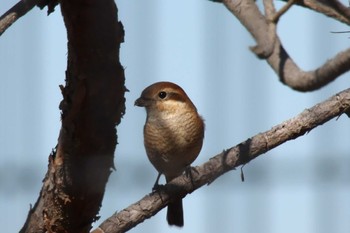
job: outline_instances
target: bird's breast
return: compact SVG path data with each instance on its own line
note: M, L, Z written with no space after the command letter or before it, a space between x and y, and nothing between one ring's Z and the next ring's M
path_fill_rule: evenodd
M175 170L178 167L182 169L186 166L190 165L198 155L201 149L204 135L204 129L203 122L196 112L188 111L184 111L180 114L169 114L161 113L157 115L148 114L148 116L144 130L144 141L147 154L152 163L160 172L164 173L164 170L171 170L168 166L172 166Z

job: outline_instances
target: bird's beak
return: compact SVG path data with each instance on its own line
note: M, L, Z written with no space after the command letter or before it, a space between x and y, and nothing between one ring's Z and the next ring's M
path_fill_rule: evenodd
M146 105L146 101L141 97L139 98L135 101L134 105L140 107L145 107Z

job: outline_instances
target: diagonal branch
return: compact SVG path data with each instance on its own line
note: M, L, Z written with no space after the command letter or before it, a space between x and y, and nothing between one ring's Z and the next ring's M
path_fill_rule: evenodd
M16 21L21 17L25 15L28 12L36 5L40 7L42 9L46 6L48 6L48 14L49 14L54 11L55 6L57 5L59 0L21 0L10 9L6 12L0 17L0 36Z
M325 15L336 20L345 24L350 25L350 9L337 0L283 0L281 1L287 2L279 11L272 21L277 22L280 16L281 16L294 4L307 8L314 11ZM210 0L216 2L220 2L222 3L224 1L218 1Z
M24 0L20 1L10 9L6 12L0 17L0 36L18 19L24 15L29 11L37 4L38 0L33 0L23 1Z
M310 9L325 15L341 22L345 24L350 25L350 10L349 8L344 6L343 4L336 0L326 0L322 1L318 0L298 0L297 3L299 5Z
M194 168L192 174L192 181L185 175L180 176L165 186L163 191L158 192L154 192L147 195L142 199L126 208L120 212L113 215L104 221L93 233L108 233L125 232L140 223L154 215L167 205L171 199L178 197L183 197L204 185L209 184L223 174L239 166L247 163L262 154L263 154L287 141L295 139L309 132L318 126L350 110L350 89L347 89L316 105L309 109L305 110L297 116L282 123L265 132L260 133L237 145L215 156L202 165Z
M247 29L251 34L258 44L251 49L261 58L266 59L269 64L279 77L282 83L296 90L304 92L316 90L328 84L346 72L350 70L350 48L344 51L339 53L334 57L318 68L311 71L303 71L292 59L284 48L276 32L275 24L267 19L259 10L256 4L253 0L226 0L222 2L240 21Z
M277 23L281 16L289 10L298 0L288 0L288 2L273 16L271 20L272 22Z

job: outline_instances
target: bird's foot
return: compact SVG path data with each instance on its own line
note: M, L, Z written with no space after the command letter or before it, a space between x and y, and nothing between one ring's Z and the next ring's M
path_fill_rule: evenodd
M195 167L187 166L185 170L185 174L190 180L193 187L194 187L194 182L192 172L194 172L198 174L199 173L197 169Z
M152 189L153 192L159 191L163 189L164 189L164 185L161 185L157 183L155 184L154 185Z

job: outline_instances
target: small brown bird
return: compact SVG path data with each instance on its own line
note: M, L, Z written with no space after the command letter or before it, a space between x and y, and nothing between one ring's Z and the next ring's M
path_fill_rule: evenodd
M170 181L183 173L197 157L202 147L204 135L204 123L196 108L182 88L175 84L170 82L158 82L151 85L144 90L139 98L135 102L135 106L146 107L147 117L144 127L144 143L147 155L150 161L159 173L154 188L158 186L159 178L161 174L165 174L166 182ZM184 225L183 215L182 198L168 204L167 219L169 225L173 225L181 227Z

